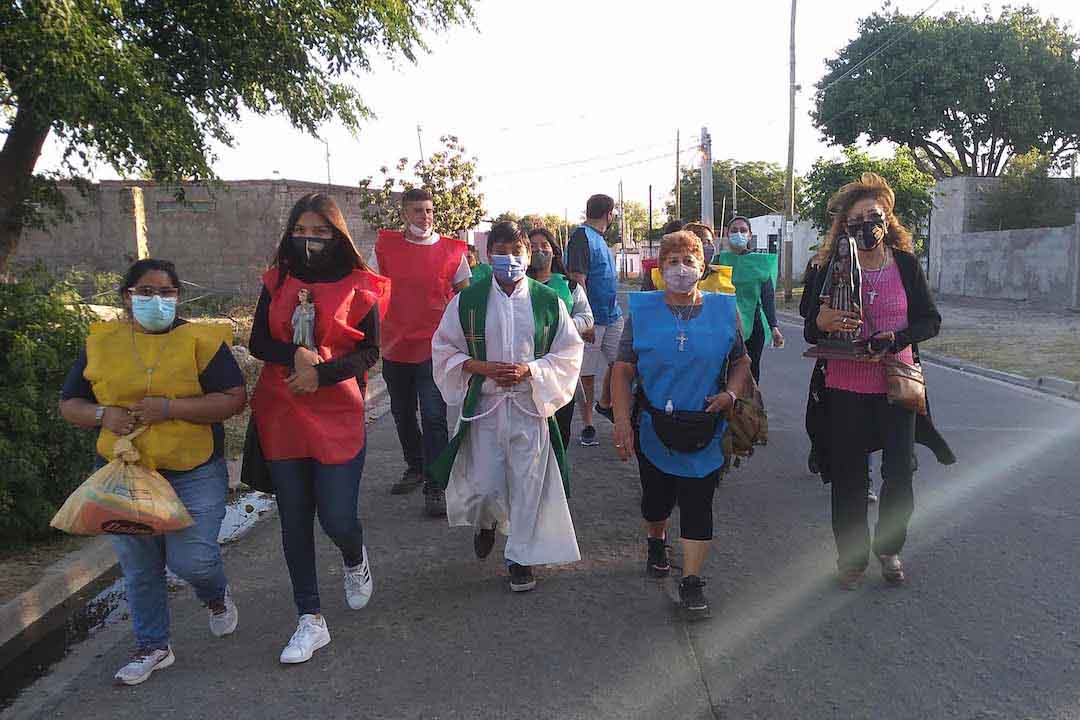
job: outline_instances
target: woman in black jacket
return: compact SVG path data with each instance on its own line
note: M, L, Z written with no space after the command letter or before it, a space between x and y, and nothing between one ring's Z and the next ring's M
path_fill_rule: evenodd
M916 441L929 446L942 463L951 464L956 458L926 417L886 401L885 366L879 362L832 360L819 362L812 377L807 423L821 472L832 490L832 524L837 546L840 585L850 590L858 586L867 565L871 545L867 517L867 458L870 453L882 448L884 481L873 545L886 582L900 584L906 579L900 557L914 505L912 488L913 446ZM813 345L827 333L858 330L864 340L873 337L882 357L887 354L909 363L918 362L918 343L938 335L941 321L922 270L912 252L911 236L894 214L895 195L884 179L868 172L857 181L844 186L829 202L834 222L807 276L803 307L805 340ZM828 307L828 301L814 302L819 297L834 244L842 236L856 240L861 274L862 314Z

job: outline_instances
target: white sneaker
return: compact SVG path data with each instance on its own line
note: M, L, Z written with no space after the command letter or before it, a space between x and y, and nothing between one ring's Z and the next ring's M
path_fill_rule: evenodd
M284 664L293 664L302 663L310 660L315 651L329 644L331 639L325 619L309 614L305 614L300 617L297 628L289 642L280 655L280 662Z
M227 586L223 600L224 609L217 612L212 608L209 608L209 624L211 633L217 637L223 637L234 632L238 624L238 610L231 596L231 591Z
M126 685L137 685L147 680L154 671L167 668L174 663L175 657L170 647L150 651L138 651L127 664L118 670L114 678L119 683Z
M350 608L356 610L364 608L368 603L373 592L373 581L367 556L366 546L362 547L362 560L360 564L351 568L343 565L344 587L346 599Z

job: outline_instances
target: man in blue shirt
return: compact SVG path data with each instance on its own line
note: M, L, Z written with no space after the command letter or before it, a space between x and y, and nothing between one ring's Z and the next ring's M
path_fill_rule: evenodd
M582 338L586 340L584 361L581 372L581 381L586 400L581 406L584 426L579 442L584 446L598 445L593 419L594 410L611 420L610 366L616 359L623 326L623 315L617 301L618 284L614 257L604 238L605 233L614 220L615 201L609 195L597 194L587 200L585 223L572 233L567 246L567 268L569 277L585 288L595 321L594 330ZM594 406L596 376L602 376L602 386L598 400Z

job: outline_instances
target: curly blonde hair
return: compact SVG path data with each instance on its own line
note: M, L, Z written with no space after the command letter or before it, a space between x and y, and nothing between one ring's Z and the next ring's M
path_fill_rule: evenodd
M702 241L695 233L688 230L681 230L662 236L658 255L658 263L662 267L667 255L675 252L688 251L697 257L703 266L705 261Z
M885 243L894 249L909 253L913 252L912 234L900 221L895 213L895 193L884 178L872 172L867 172L862 174L858 180L845 184L828 201L828 212L833 218L829 231L820 246L812 263L819 266L827 262L832 252L837 237L846 231L847 214L855 203L866 198L871 198L880 203L884 209L887 228Z

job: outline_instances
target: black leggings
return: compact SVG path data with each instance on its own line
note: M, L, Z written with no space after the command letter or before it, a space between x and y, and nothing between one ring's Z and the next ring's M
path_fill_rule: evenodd
M760 383L760 365L765 343L765 333L760 312L755 313L755 321L751 335L746 341L746 348L751 360L751 372L755 382Z
M712 503L719 470L700 478L690 478L671 475L663 472L654 465L639 451L637 455L642 490L641 507L642 516L648 522L667 521L677 503L680 509L680 534L683 539L703 541L711 540L713 535L713 522Z
M883 448L882 472L883 480L878 511L879 519L874 532L873 552L880 555L898 554L905 544L908 524L914 509L912 483L915 416L913 412L888 403L882 394L864 394L828 389L827 394L828 450L829 466L827 478L831 484L832 524L838 552L838 565L841 570L859 570L866 567L871 546L867 515L868 452L873 448Z

